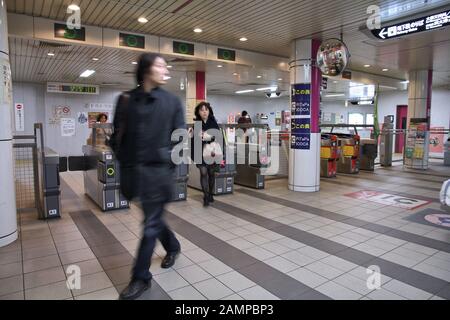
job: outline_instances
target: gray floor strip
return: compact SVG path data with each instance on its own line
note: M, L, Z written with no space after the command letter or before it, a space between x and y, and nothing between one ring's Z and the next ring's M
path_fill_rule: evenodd
M406 176L404 173L399 171L398 173L401 174L394 177L398 178L412 180L420 182L420 181L424 181L428 182L441 184L444 180L425 179L421 177L414 177L410 175ZM375 170L375 172L365 171L360 171L364 173L366 177L376 176L381 177L379 176L386 177L393 177L393 176L392 172L386 172L382 170Z
M438 250L445 252L450 253L450 243L429 238L408 232L356 218L354 218L341 214L314 207L289 200L244 188L236 189L236 192L241 193L267 201L275 203L298 210L333 220L371 231L376 232L397 238L406 241L429 247Z
M422 175L433 176L441 178L450 178L450 175L445 175L443 172L442 174L438 172L433 170L433 171L428 170L425 172L419 172L401 169L394 169L394 167L388 167L390 168L385 167L381 167L380 169L388 171L393 171L397 172L413 174L418 175Z
M439 192L440 188L435 187L421 186L403 182L399 181L397 181L397 179L381 177L381 174L377 175L377 174L368 175L362 174L348 174L338 173L338 178L339 180L339 176L346 177L354 179L363 180L367 180L378 181L384 183L391 183L396 185L400 185L404 186L413 187L426 190ZM406 179L410 179L415 181L419 181L418 179L399 177L397 178ZM438 183L440 182L433 181L432 182ZM421 179L423 181L427 181L422 179Z
M420 289L434 294L446 299L450 299L449 282L414 270L352 248L344 245L315 235L255 214L249 211L216 200L211 206L227 213L270 230L284 236L310 246L366 268L373 265L377 265L380 267L382 274L398 280ZM201 197L192 197L198 201L202 201Z
M232 246L222 240L217 238L174 214L166 210L166 218L173 230L225 264L281 299L286 300L290 299L295 300L329 300L329 297L305 285L289 276Z
M339 185L347 186L357 188L364 188L369 189L373 191L376 191L405 197L418 199L420 200L432 202L436 203L440 203L439 199L438 198L434 198L418 195L401 192L380 188L375 187L355 182L351 182L339 180L331 178L325 178L320 180L323 182Z
M123 246L97 217L91 210L79 210L81 211L71 212L69 214L101 265L103 269L119 293L129 282L131 275L131 270L134 259L127 249ZM154 281L152 281L152 287L136 300L171 300L171 297ZM63 202L68 195L71 200L74 194L81 203L81 200L75 193L67 183L62 180L61 183Z

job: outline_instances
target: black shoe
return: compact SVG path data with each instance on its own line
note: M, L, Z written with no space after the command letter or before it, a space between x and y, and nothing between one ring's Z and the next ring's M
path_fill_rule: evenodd
M121 293L119 297L119 300L134 300L136 299L144 293L151 285L150 281L147 282L142 280L132 280L129 284Z
M203 205L204 207L208 207L209 205L209 198L208 196L204 196L203 201Z
M213 195L211 192L209 195L209 200L208 198L209 203L214 203L214 200Z
M166 269L171 268L175 263L176 259L180 253L180 251L176 251L178 252L171 253L167 253L161 264L161 268Z

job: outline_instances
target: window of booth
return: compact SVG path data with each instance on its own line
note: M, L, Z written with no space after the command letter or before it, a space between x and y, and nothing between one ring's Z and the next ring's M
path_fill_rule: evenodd
M348 124L353 124L351 125L360 124L364 124L364 114L358 113L349 113L348 118Z
M366 124L369 125L373 125L374 123L374 114L366 114Z

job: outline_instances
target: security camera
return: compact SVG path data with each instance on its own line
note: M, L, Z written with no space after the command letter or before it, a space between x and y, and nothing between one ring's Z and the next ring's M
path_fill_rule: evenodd
M273 93L268 92L264 94L268 97L266 98L271 98L272 94Z
M281 94L281 92L276 92L276 96L279 97Z

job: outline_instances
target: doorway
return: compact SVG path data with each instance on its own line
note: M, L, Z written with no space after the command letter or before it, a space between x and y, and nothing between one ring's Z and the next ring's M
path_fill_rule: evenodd
M406 105L397 105L396 120L396 129L407 129L407 114L408 106ZM395 153L403 153L404 143L405 143L403 134L396 135L395 149Z

